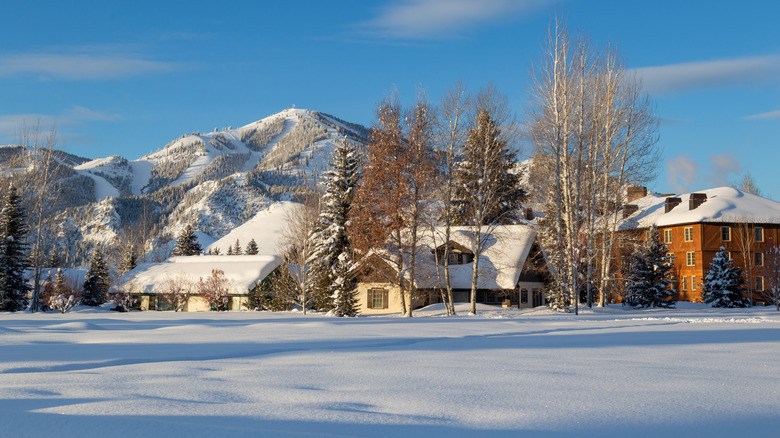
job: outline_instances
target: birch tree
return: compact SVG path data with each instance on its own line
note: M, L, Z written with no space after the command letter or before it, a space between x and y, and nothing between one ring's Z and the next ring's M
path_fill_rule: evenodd
M316 229L320 210L320 198L321 194L312 180L306 182L302 193L298 194L298 200L302 202L295 206L285 214L285 227L282 232L281 252L297 290L297 300L301 305L304 316L307 308L311 303L316 310L325 311L329 310L327 297L311 297L312 281L308 264L314 249L314 243L311 238ZM310 303L310 298L316 298Z
M437 127L437 143L444 159L442 170L443 189L442 194L443 212L442 216L444 232L443 241L444 247L443 260L439 261L443 266L444 286L444 299L447 315L456 315L453 300L449 264L449 256L451 249L451 229L454 220L455 178L456 163L459 159L466 138L467 112L471 100L463 83L458 82L445 94L440 103L439 120ZM436 239L436 222L432 221L431 225L433 229L432 236Z
M613 250L617 237L618 216L613 214L617 206L624 204L626 185L644 183L654 178L658 159L657 140L657 119L652 101L642 91L640 79L628 73L616 50L608 48L598 52L585 37L573 39L559 22L550 29L541 61L533 68L531 86L532 101L528 124L536 148L534 166L539 167L534 173L542 179L537 182L536 200L545 205L548 218L543 233L559 253L547 258L553 260L551 273L557 287L577 312L583 285L588 292L591 284L599 284L599 305L607 305L607 282L613 269ZM599 267L599 278L594 279L595 265Z

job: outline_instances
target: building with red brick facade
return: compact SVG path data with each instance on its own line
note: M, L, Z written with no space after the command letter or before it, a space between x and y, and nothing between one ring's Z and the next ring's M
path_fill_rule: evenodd
M675 257L675 266L678 294L677 299L683 301L696 301L700 299L701 281L717 251L723 246L729 252L736 265L742 268L745 273L747 297L755 303L764 304L762 292L767 286L763 274L764 259L769 249L780 244L780 203L728 187L723 187L680 195L647 195L643 188L630 188L628 202L624 208L620 230L628 232L635 230L647 232L653 224L657 227L661 238ZM639 233L642 239L646 233Z

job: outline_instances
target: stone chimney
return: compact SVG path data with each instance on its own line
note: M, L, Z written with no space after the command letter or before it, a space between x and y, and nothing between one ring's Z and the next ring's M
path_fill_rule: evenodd
M707 195L703 193L691 193L689 200L689 210L693 210L697 208L702 204L707 201Z
M673 208L682 203L681 198L677 197L668 197L670 198L666 198L665 205L665 213L669 213Z
M647 188L642 186L633 186L627 188L627 204L647 196Z
M623 210L623 215L622 213L623 219L624 219L628 218L639 210L639 206L631 204L625 204Z

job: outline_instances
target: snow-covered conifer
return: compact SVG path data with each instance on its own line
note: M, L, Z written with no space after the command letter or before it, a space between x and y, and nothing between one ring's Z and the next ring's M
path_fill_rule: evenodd
M322 199L323 205L317 225L312 237L314 241L314 249L309 260L314 285L311 302L317 310L334 310L340 315L354 315L356 311L353 301L356 285L353 278L355 269L350 242L347 233L354 190L360 176L357 152L355 144L343 138L334 150L329 164L330 169L323 174L326 191Z
M178 238L176 245L172 253L173 256L188 256L199 255L202 250L201 246L198 241L193 228L191 225L187 225Z
M247 244L247 245L245 253L248 255L254 255L258 254L258 248L257 244L254 239L253 237Z
M706 272L702 281L702 300L706 303L710 304L714 307L724 307L728 308L741 307L748 307L750 303L743 295L744 290L743 286L745 282L742 271L739 267L733 265L733 261L729 257L729 253L722 246L711 262L709 270Z
M660 240L657 227L653 226L649 232L649 237L643 245L638 246L634 252L629 256L629 268L625 276L627 283L626 288L627 304L636 307L672 307L676 304L673 296L677 291L671 287L674 282L672 275L674 266L673 256L668 254L668 247Z
M28 304L27 296L31 289L25 277L25 271L29 265L26 250L25 239L27 232L27 228L24 223L24 213L21 203L21 197L17 192L15 186L10 186L8 195L0 213L0 311L17 311L25 309Z
M109 270L101 250L96 247L83 283L81 301L84 305L97 307L105 303L108 299L107 294L110 285Z
M233 254L236 255L240 255L243 253L242 248L241 248L239 239L237 239L233 248Z

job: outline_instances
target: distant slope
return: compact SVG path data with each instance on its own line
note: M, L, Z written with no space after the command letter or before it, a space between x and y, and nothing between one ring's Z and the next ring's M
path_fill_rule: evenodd
M222 239L228 239L232 245L237 237L244 247L252 236L266 253L274 252L282 213L290 203L274 204L279 201L288 201L304 177L320 173L326 166L336 142L345 137L364 145L368 134L365 127L344 121L334 116L303 109L288 109L235 129L182 135L154 152L134 160L113 156L90 160L56 150L63 199L68 199L59 218L56 246L78 265L85 263L95 245L111 246L139 221L154 223L146 242L146 250L151 251L153 246L165 250L187 224L193 225L205 243L214 241L224 251L228 246ZM244 223L258 220L268 211L271 231L262 231L263 227L235 231ZM0 147L0 168L19 152L18 146Z

